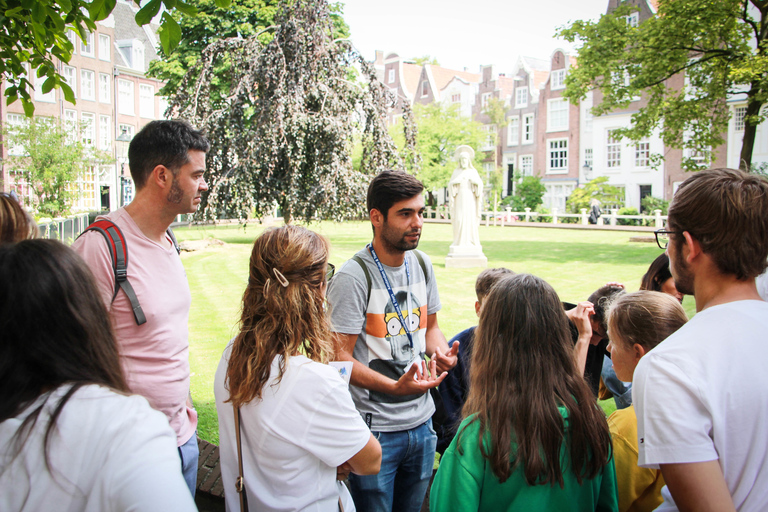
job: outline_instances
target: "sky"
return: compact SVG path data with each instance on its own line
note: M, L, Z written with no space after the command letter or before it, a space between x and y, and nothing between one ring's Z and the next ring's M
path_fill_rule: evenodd
M367 60L373 60L376 50L397 54L406 60L427 55L436 58L440 65L452 69L465 69L477 73L481 65L494 64L496 72L511 73L519 55L549 60L553 51L558 48L574 50L566 41L555 39L554 34L557 28L579 19L597 19L607 8L608 0L384 0L339 0L344 6L344 18L350 28L352 42Z

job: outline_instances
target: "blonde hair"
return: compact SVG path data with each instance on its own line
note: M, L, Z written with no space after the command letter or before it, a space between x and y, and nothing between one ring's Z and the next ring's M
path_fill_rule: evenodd
M0 243L14 243L24 240L38 237L38 228L35 222L14 198L4 193L0 193Z
M301 351L312 360L325 363L333 356L333 348L329 320L323 309L324 297L322 289L325 278L329 245L325 238L303 227L289 225L267 230L255 240L250 262L248 283L244 292L239 334L235 338L227 371L230 400L236 408L262 396L263 387L270 377L271 365L276 356L280 356L277 383L282 378L289 358Z
M620 296L614 301L608 313L608 333L612 343L619 341L631 347L635 344L641 345L646 352L652 349L684 325L688 320L685 312L678 300L671 296L662 292L642 290Z

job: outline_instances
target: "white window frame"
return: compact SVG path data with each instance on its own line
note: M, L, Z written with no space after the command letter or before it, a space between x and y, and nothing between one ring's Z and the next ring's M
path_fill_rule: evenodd
M641 140L635 147L635 167L640 168L644 168L649 166L650 162L650 142L647 140Z
M134 82L130 80L118 79L118 113L131 116L135 115L135 86Z
M734 127L735 131L745 131L746 118L747 106L741 107L735 107L733 116L734 118Z
M621 138L617 138L613 136L614 130L606 130L606 167L612 169L617 169L621 167Z
M566 74L566 70L564 67L563 69L555 70L551 72L550 89L553 90L559 90L565 88L565 84L564 82Z
M482 129L485 133L484 145L483 146L482 151L492 151L495 147L495 139L496 129L495 125L483 125Z
M95 114L87 112L81 112L81 135L83 144L87 147L93 147L96 137L95 135L96 131L96 123Z
M519 116L511 116L508 118L507 133L507 146L515 146L519 144L520 135L519 132L520 124L520 120Z
M591 148L585 148L584 159L584 165L589 167L590 168L594 167L593 166L593 149Z
M392 84L393 83L395 82L395 70L392 68L388 70L388 83Z
M15 113L7 113L6 117L7 121L7 125L13 132L17 128L22 127L27 122L27 118L23 114ZM13 156L24 156L25 151L23 145L18 145L10 146L9 144L8 149L9 154Z
M168 101L167 97L160 96L158 102L158 114L157 119L166 119L166 112L168 108Z
M132 68L141 71L145 71L145 49L142 41L134 40L131 46L132 58Z
M110 116L104 115L99 115L99 133L98 137L99 141L99 149L107 151L111 149L112 133L111 124L111 120Z
M569 155L568 138L560 138L556 139L547 139L547 174L563 174L568 172Z
M528 86L524 87L517 87L515 94L515 108L522 108L528 106Z
M139 105L140 117L151 119L155 119L155 90L152 85L144 84L139 84Z
M56 100L55 93L55 89L51 89L48 93L43 93L42 88L44 83L48 77L46 76L38 77L36 72L34 72L34 100L43 102L54 103Z
M554 132L567 131L569 124L569 104L567 100L563 98L554 98L547 101L547 132Z
M429 84L428 80L423 80L421 84L421 96L424 97L428 96L429 92Z
M522 176L533 176L533 155L521 155L520 158L520 171Z
M628 25L632 27L638 27L639 23L639 12L635 11L627 16L626 18L627 22Z
M66 35L73 47L72 55L76 55L78 46L81 42L78 34L74 30L68 29Z
M88 32L84 41L80 40L80 53L82 56L94 58L95 57L94 36L92 32Z
M98 41L99 45L98 46L99 59L105 61L111 61L111 39L109 35L105 34L99 34Z
M74 98L78 98L77 89L77 69L74 67L66 65L63 65L62 70L62 75L66 82L72 90Z
M491 93L483 93L481 96L481 108L484 109L488 106L489 101L491 97Z
M453 93L451 96L451 102L454 103L460 103L461 101L461 93Z
M523 116L522 144L532 144L535 138L534 127L534 114L527 114Z
M85 100L95 101L96 97L95 96L96 93L95 88L95 75L94 71L85 69L81 69L80 75L81 81L81 98Z
M130 141L133 137L135 133L135 126L134 126L130 124L122 123L118 125L118 136L122 135L124 133L129 136Z
M111 76L106 73L99 73L99 83L98 88L99 102L108 104L111 103Z

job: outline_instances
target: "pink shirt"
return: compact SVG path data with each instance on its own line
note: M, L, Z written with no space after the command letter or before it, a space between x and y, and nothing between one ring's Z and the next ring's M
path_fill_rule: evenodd
M164 247L149 239L143 234L126 210L122 208L104 217L111 220L120 227L126 239L128 258L128 279L135 291L147 320L142 326L137 325L127 295L120 289L112 303L115 283L113 267L106 242L100 233L91 231L83 235L72 246L84 259L95 276L104 301L111 314L126 378L131 391L146 397L151 406L165 414L177 435L179 447L191 438L197 426L197 413L186 405L190 387L188 320L191 298L184 268L178 255L169 239Z

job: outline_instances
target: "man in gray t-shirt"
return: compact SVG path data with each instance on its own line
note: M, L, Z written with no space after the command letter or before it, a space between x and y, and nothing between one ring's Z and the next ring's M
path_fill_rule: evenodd
M425 254L416 251L423 223L423 186L417 179L403 172L385 171L374 178L369 187L367 204L374 233L373 241L342 266L329 287L328 298L332 308L332 325L337 337L338 359L353 361L350 391L357 408L382 445L382 466L379 475L350 476L351 491L359 511L420 511L432 472L436 438L430 422L435 407L428 390L439 385L447 371L456 366L458 343L450 350L437 322L437 312L441 307L431 262ZM428 367L423 360L426 354L432 359Z

